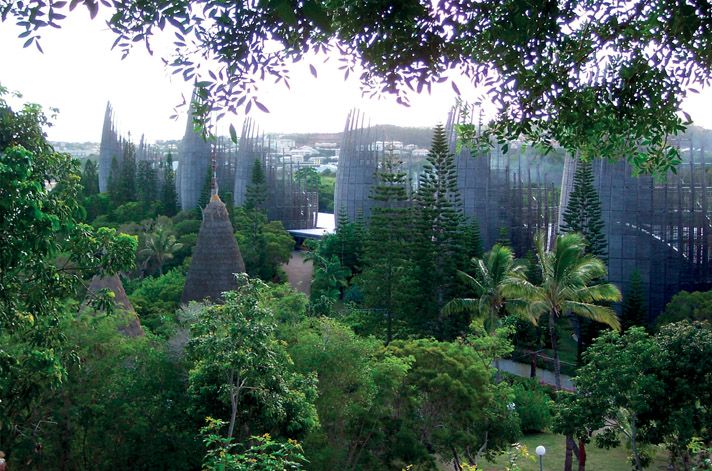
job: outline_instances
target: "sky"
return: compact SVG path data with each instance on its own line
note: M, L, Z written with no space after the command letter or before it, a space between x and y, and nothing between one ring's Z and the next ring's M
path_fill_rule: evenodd
M158 55L150 56L143 46L138 46L122 61L120 51L111 51L114 36L99 19L90 20L86 11L79 8L62 23L62 29L46 28L42 34L42 54L33 46L23 50L21 40L16 37L20 30L10 23L0 23L0 84L12 90L22 92L25 101L58 108L60 112L48 132L51 141L96 142L100 141L102 122L107 101L111 101L120 132L125 135L129 132L137 139L143 133L148 141L180 139L185 131L185 112L180 113L177 120L170 119L183 96L190 97L191 85L164 67ZM411 108L399 105L390 97L379 100L362 99L359 81L354 75L345 81L334 59L322 64L322 58L311 57L292 67L291 91L282 85L267 83L260 86L260 99L271 111L267 114L255 110L250 115L267 133L308 132L336 132L342 130L349 110L356 107L365 112L373 124L392 124L404 126L430 126L446 120L448 111L457 97L448 82L433 87L432 94L413 95ZM689 113L696 124L712 129L712 89L707 89L683 103L683 109ZM227 116L218 125L218 134L226 134L230 123L240 129L244 116ZM462 77L455 79L465 100L476 98L477 91ZM314 78L309 71L309 63L318 68L318 78Z

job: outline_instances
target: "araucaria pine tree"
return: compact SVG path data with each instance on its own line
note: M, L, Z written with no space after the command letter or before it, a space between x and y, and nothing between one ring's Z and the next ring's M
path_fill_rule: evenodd
M204 181L198 201L198 206L196 210L201 218L202 216L202 210L209 204L212 188L212 182L213 170L211 165L208 165L205 172Z
M459 267L458 260L463 257L463 224L464 220L461 198L457 185L457 174L454 156L450 151L443 125L437 125L434 130L431 148L419 180L418 190L415 195L415 220L417 227L416 261L418 265L419 293L426 298L422 308L424 314L437 314L445 303L452 297L456 282L456 274ZM438 330L438 334L442 338L442 318L433 326Z
M587 242L587 252L604 261L607 256L607 245L604 233L604 223L602 218L601 203L597 192L594 186L594 181L592 169L590 162L578 161L574 178L573 189L570 195L569 201L563 216L563 224L561 228L561 233L568 233L579 232Z
M136 177L136 188L139 201L146 207L150 205L153 201L157 199L157 178L156 171L152 166L151 162L147 161L140 161L137 166Z
M328 260L333 256L337 257L341 264L349 268L352 274L357 274L361 272L364 240L364 227L362 221L357 218L354 222L350 221L344 209L339 215L339 221L334 233L323 238L319 246L319 253Z
M631 274L629 287L626 291L623 300L621 319L621 329L623 333L630 328L636 326L647 328L647 309L642 285L642 281L639 272L636 270Z
M111 204L118 207L122 202L121 189L121 172L118 160L115 155L112 158L108 180L108 191Z
M607 255L607 245L605 236L603 232L604 228L600 200L594 185L594 181L591 162L578 161L574 177L573 188L563 218L562 233L578 233L582 235L586 243L586 252L605 262ZM583 352L600 333L601 325L584 318L578 317L577 361L581 364Z
M260 161L256 159L253 165L250 183L247 185L245 199L245 207L248 209L254 209L264 211L267 198L267 189L266 178Z
M406 174L400 169L400 162L395 161L391 156L386 156L376 175L376 183L372 188L370 198L375 201L368 226L364 250L364 269L359 278L359 284L363 289L366 306L383 313L386 324L386 343L393 339L396 327L408 320L403 318L408 309L408 300L412 299L414 290L413 266L410 257L412 246L411 207L407 186Z
M122 202L132 201L136 201L136 170L135 147L133 143L128 142L125 146L121 166L121 174L119 186L120 196Z
M173 168L173 161L172 156L169 152L167 156L164 168L163 177L163 182L161 198L161 212L165 215L171 217L177 213L177 195L175 179L175 172Z
M99 186L97 164L91 160L87 160L85 164L84 171L81 177L81 183L83 190L83 196L91 196L99 193Z
M469 223L464 226L463 231L463 242L467 261L475 258L481 259L484 255L484 251L479 224L477 220L473 218Z

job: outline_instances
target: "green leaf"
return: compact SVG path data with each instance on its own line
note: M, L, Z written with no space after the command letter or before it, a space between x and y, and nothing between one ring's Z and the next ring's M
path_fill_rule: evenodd
M233 143L237 144L238 139L237 138L236 130L233 124L230 124L229 129L230 137Z

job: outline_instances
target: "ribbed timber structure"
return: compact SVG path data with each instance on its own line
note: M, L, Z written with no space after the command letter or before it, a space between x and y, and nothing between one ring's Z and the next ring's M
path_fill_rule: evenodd
M712 288L712 202L711 159L705 155L705 149L712 149L712 135L694 129L678 138L676 143L684 160L675 174L670 173L665 178L656 180L649 176L634 176L629 164L623 161L613 162L598 160L593 163L595 183L601 202L608 248L609 281L626 289L632 273L638 269L647 298L651 320L660 313L672 296L680 290L706 290ZM564 181L562 193L567 194L572 191L572 182Z
M515 252L522 257L532 247L534 236L539 232L545 232L548 244L553 240L558 213L558 183L561 177L561 167L554 158L541 156L526 146L515 142L509 143L507 152L494 143L490 149L473 153L464 147L455 157L458 177L458 187L462 197L464 213L468 219L474 219L478 222L484 248L490 247L499 239L501 231L505 230ZM449 114L446 128L449 133L452 153L456 150L454 126L461 119L456 109ZM470 116L475 114L473 109Z
M205 185L210 163L210 145L194 128L192 108L190 108L188 114L185 133L181 143L179 155L179 164L176 181L177 190L182 211L197 209L200 195Z
M99 180L99 188L100 192L107 192L111 170L112 161L113 157L120 161L123 154L123 148L117 131L114 124L114 117L111 103L107 101L107 105L104 118L102 130L102 136L100 145L98 170Z
M370 126L365 124L365 116L358 110L354 109L348 114L343 134L337 171L334 198L334 206L335 220L339 221L344 213L351 222L361 215L365 218L369 217L374 203L369 197L371 189L375 181L379 162L383 157L383 151L379 151L372 143L376 140L374 131Z
M297 173L300 169L309 167L309 165L294 163L283 155L270 152L270 143L251 119L246 119L240 135L239 148L235 161L234 184L234 199L236 206L244 205L247 188L250 183L254 162L259 160L264 172L268 189L266 207L268 219L282 222L286 229L311 229L316 227L318 210L318 188L316 183L297 178Z

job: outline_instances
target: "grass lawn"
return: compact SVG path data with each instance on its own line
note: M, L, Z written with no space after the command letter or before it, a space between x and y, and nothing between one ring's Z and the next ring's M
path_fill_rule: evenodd
M544 445L547 453L544 457L544 471L559 471L563 470L565 450L565 440L563 436L549 433L526 435L520 442L528 448L530 454L536 458L534 449L539 445ZM628 461L629 450L622 446L616 449L608 450L598 448L592 443L587 446L587 471L630 471L632 468ZM658 471L667 469L667 451L659 448L649 470ZM507 456L503 455L494 463L479 463L484 471L503 471L507 462ZM532 461L523 459L519 462L523 471L539 471L538 461ZM577 469L577 463L574 457L573 470Z

